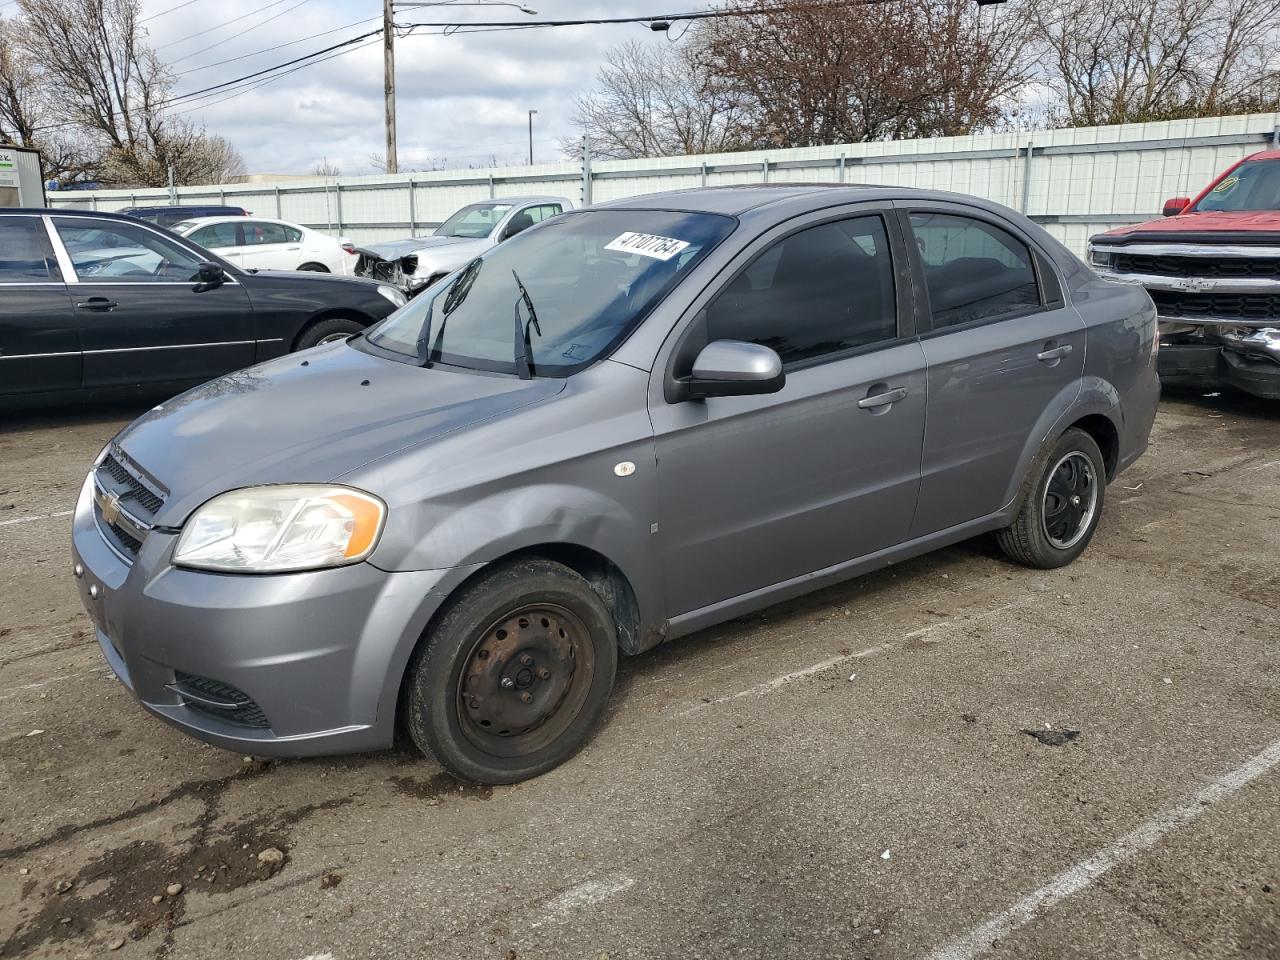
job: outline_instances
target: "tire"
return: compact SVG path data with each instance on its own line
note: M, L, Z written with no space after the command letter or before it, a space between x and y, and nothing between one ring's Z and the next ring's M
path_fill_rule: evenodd
M1091 539L1101 516L1105 499L1106 473L1102 454L1095 440L1083 430L1071 428L1038 456L1032 467L1020 510L1013 523L999 532L997 538L1002 551L1017 564L1039 569L1053 569L1070 563L1084 551Z
M322 343L346 338L365 329L366 325L356 320L339 317L317 321L303 331L299 336L294 347L295 351L304 350Z
M527 558L498 568L454 597L420 642L407 671L404 724L416 746L460 779L489 784L513 783L540 775L567 761L586 743L602 720L614 682L618 651L615 623L603 601L582 576L562 564L540 558Z
M327 267L322 264L313 262L309 262L298 267L298 271L309 272L331 273L331 272Z

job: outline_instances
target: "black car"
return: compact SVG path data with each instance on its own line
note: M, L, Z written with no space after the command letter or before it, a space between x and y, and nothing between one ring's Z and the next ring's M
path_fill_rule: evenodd
M116 212L164 227L171 227L181 222L195 218L237 216L249 216L250 212L240 207L219 205L173 205L171 206L136 207L122 208Z
M15 405L160 392L172 393L272 357L350 335L387 316L406 301L395 287L362 279L312 273L244 271L179 236L127 217L103 213L0 208L0 404Z

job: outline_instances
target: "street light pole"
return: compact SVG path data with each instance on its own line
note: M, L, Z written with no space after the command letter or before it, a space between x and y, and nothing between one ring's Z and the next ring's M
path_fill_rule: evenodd
M384 69L385 129L386 146L385 157L385 167L388 174L398 173L395 89L395 62L394 43L393 0L383 0Z
M535 108L528 110L528 133L529 155L529 165L533 165L534 160L533 149L533 134L532 130L533 116L539 112Z

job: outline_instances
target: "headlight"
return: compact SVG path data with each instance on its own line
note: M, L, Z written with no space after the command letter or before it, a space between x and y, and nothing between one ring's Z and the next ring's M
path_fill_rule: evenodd
M174 553L175 565L224 572L267 573L316 569L358 562L368 556L376 544L385 519L386 506L375 497L352 488L323 485L277 485L246 488L219 495L198 508L184 528Z
M404 293L397 288L387 284L380 284L377 288L379 293L398 308L404 306L407 302L407 298Z
M1090 264L1097 267L1110 268L1112 260L1112 252L1105 250L1100 250L1091 245L1088 247L1089 260Z

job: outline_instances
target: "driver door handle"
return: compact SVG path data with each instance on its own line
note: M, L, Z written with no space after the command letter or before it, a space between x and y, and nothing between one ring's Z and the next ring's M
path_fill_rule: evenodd
M1073 352L1073 346L1069 344L1064 344L1060 346L1042 351L1037 354L1037 359L1046 362L1056 360L1066 356Z
M103 297L92 297L87 300L78 302L75 307L78 309L105 312L113 309L117 307L118 303Z
M858 401L857 406L862 409L868 409L886 406L904 399L907 395L907 390L903 388L896 388L886 392L867 397Z

